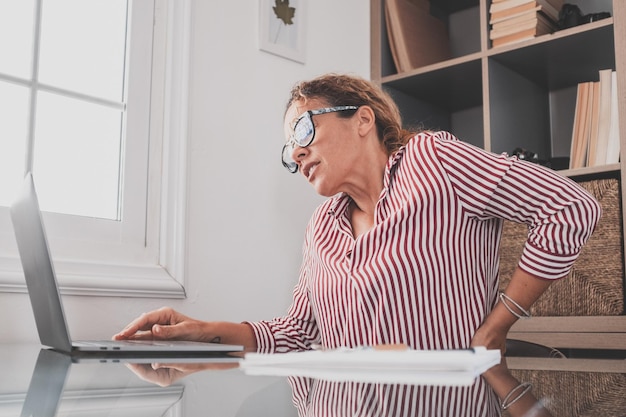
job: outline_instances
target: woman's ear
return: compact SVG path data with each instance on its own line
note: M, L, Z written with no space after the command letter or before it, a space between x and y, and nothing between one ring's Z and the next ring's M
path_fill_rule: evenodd
M366 136L370 133L372 129L375 129L375 115L373 110L370 106L364 105L358 108L355 115L358 125L358 130L360 135Z

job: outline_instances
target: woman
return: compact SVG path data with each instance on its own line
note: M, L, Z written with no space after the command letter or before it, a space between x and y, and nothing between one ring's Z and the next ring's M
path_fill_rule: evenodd
M190 319L168 308L140 316L114 338L178 338L238 344L259 352L278 352L309 349L316 344L328 348L401 343L415 349L449 349L482 346L504 350L506 336L513 323L527 315L531 306L553 281L565 277L600 218L600 206L589 194L573 182L539 165L487 152L460 141L448 132L411 132L403 129L399 112L392 99L376 85L359 77L330 74L295 85L288 101L284 125L287 142L282 151L283 165L291 172L300 171L320 195L330 197L315 210L306 230L300 276L288 315L269 321L242 323L206 322ZM499 248L503 219L528 224L528 238L518 266L503 294L498 293Z

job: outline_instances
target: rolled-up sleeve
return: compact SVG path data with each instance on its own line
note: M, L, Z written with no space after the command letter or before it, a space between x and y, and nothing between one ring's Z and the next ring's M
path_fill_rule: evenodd
M524 271L543 279L556 279L564 277L568 274L583 247L593 232L601 216L601 207L594 197L574 181L540 165L512 157L490 153L452 138L444 138L438 145L440 159L447 171L456 193L467 213L481 219L496 217L528 225L528 235L519 264Z
M601 216L601 206L587 191L571 180L543 167L524 161L515 160L495 191L491 203L486 210L495 214L509 213L506 208L503 212L502 207L518 207L511 219L528 225L529 231L519 264L520 268L535 276L546 279L558 279L567 275L578 257L581 250L592 234Z

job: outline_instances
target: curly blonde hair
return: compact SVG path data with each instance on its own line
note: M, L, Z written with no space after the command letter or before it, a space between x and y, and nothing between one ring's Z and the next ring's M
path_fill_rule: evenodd
M317 99L325 102L330 106L345 106L349 105L358 106L368 105L375 113L377 131L379 139L389 154L396 152L399 148L406 144L415 133L404 129L398 107L389 94L384 91L375 83L357 76L329 73L310 80L298 82L292 89L286 107L286 112L295 101L306 101L312 99ZM351 117L355 112L338 112L338 117Z

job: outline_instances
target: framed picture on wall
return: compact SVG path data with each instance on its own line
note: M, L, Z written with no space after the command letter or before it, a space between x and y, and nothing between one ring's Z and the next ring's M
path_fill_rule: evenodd
M259 25L259 48L264 51L301 63L305 63L305 25L306 17L305 6L306 0L259 0L260 10L259 16L260 20Z

